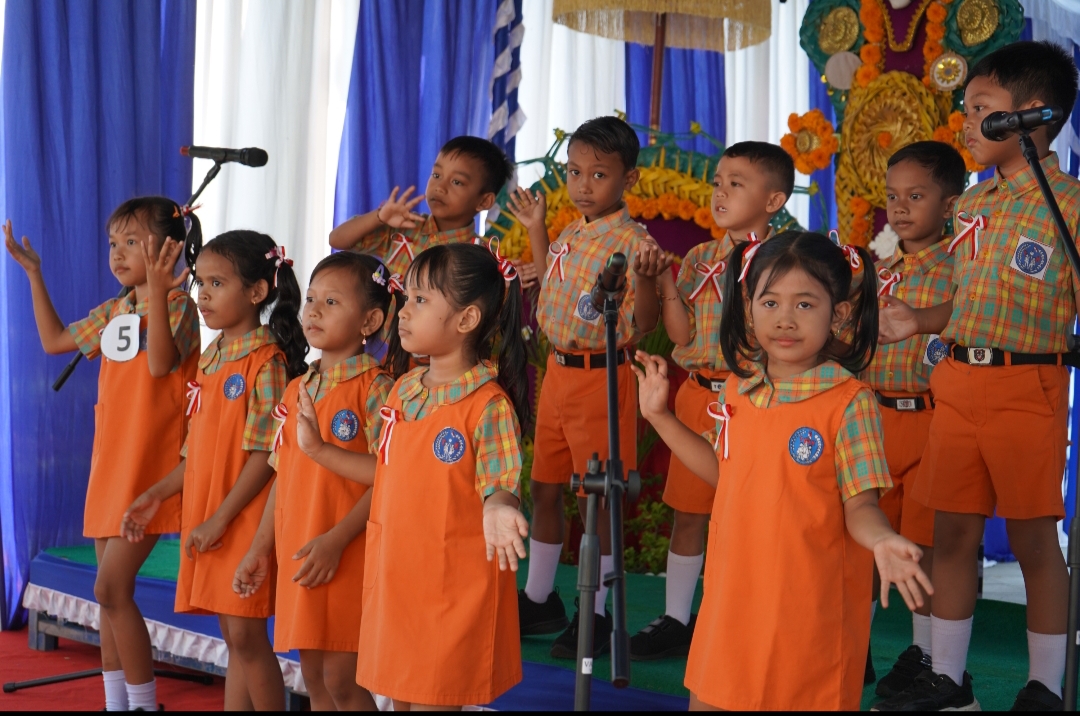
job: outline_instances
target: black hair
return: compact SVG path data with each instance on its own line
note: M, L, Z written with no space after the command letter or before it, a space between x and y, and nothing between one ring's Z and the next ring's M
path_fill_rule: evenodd
M480 309L481 317L478 326L468 338L467 347L477 362L488 359L497 345L496 367L500 386L506 391L517 414L520 425L524 431L529 419L530 407L528 396L526 348L522 334L522 294L519 279L506 282L497 260L487 248L472 244L450 244L431 247L417 255L407 273L416 283L441 293L457 311L474 304ZM391 328L387 363L392 374L401 375L408 370L410 355L401 346L398 330L399 311L395 316Z
M448 155L457 154L471 158L480 163L484 173L482 189L482 193L489 193L498 194L503 187L513 176L515 169L514 165L500 148L488 140L478 137L467 135L461 135L450 140L440 148L440 154Z
M826 288L833 306L843 301L852 300L853 311L847 325L851 336L851 346L830 337L822 351L822 358L836 361L852 373L859 373L869 365L876 350L878 330L877 279L872 256L862 247L857 248L862 264L858 285L853 287L853 273L848 259L842 250L821 233L798 231L785 231L763 243L753 257L744 284L737 281L742 269L744 253L751 244L747 242L738 243L732 254L726 272L723 302L725 307L721 318L720 341L723 357L733 373L746 379L751 374L745 362L763 359L762 351L753 339L747 321L750 305L757 294L761 276L769 270L768 282L762 290L795 268L801 270Z
M1047 106L1060 106L1065 113L1062 121L1047 126L1048 138L1052 141L1059 134L1074 106L1078 90L1078 69L1070 53L1056 44L1046 41L1020 41L1005 46L985 56L970 69L964 88L976 77L988 77L1010 93L1014 109L1032 100L1040 100Z
M400 308L400 292L394 291L390 284L391 272L379 259L371 255L348 251L341 251L329 255L320 261L311 272L309 286L320 272L335 269L340 269L350 272L355 280L355 286L364 306L368 309L378 308L382 310L384 317L383 323L377 328L376 335L380 332L390 313L390 306L393 298L396 307Z
M966 187L967 170L964 160L957 150L949 144L932 140L916 142L908 145L891 155L886 165L889 169L904 161L911 161L929 171L931 178L940 189L945 197L963 194Z
M277 248L277 243L269 236L252 230L232 230L219 235L206 244L202 250L214 253L231 262L246 288L262 280L266 281L268 288L267 297L256 307L261 314L268 307L272 306L267 325L277 344L285 353L287 373L290 380L306 372L307 366L305 360L309 347L304 334L299 316L301 308L302 297L295 273L289 264L283 262L278 268L276 258L266 256Z
M601 153L618 155L623 165L624 173L636 169L640 144L637 134L626 121L614 116L602 116L584 122L570 135L567 148L576 143L581 143Z
M772 186L782 192L790 199L793 192L795 181L795 168L793 159L782 147L767 142L753 141L743 141L732 145L726 148L722 156L732 158L744 158L760 168L771 180Z
M172 200L161 196L143 196L130 199L119 205L112 213L106 223L106 231L133 218L142 218L150 230L160 241L162 246L167 237L185 246L184 256L190 269L194 267L194 258L202 244L202 233L201 224L195 213L189 212L185 215L190 222L190 228L186 225L184 208ZM194 245L194 255L190 252Z

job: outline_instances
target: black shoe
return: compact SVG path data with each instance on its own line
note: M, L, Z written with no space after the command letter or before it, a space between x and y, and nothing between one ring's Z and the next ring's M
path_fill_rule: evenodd
M521 636L540 635L557 633L565 629L568 625L565 609L557 590L553 590L544 603L533 602L522 589L518 593L519 621Z
M696 615L692 615L688 625L684 625L678 620L668 615L663 615L630 638L630 658L634 661L643 661L656 660L673 657L684 657L688 655L696 621Z
M577 655L580 611L576 611L567 628L555 641L552 646L550 652L551 657L565 659L576 659ZM594 643L593 654L594 658L606 653L610 650L610 640L613 629L613 622L611 614L605 610L604 616L595 615L594 628Z
M972 680L970 674L964 673L962 685L958 685L948 676L927 670L915 677L911 687L895 696L880 702L871 707L871 711L977 711L982 709L972 692Z
M1063 700L1051 692L1045 685L1038 681L1033 680L1020 690L1010 711L1063 711Z
M911 645L900 655L889 673L881 679L876 688L876 695L884 697L892 697L906 690L911 687L916 676L927 670L932 670L932 664L931 657L923 653L919 646Z
M864 673L864 686L872 684L876 681L876 673L873 666L871 648L868 643L868 649Z

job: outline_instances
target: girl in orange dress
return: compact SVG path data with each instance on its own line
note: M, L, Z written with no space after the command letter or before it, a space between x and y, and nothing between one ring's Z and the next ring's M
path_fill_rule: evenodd
M881 577L881 604L886 608L890 584L896 584L909 609L922 604L924 594L933 590L918 564L922 550L894 532L877 503L880 492L891 486L884 455L879 416L872 392L854 376L869 364L877 343L876 277L871 257L862 249L840 249L819 233L785 232L765 243L749 242L735 248L727 270L720 341L725 361L732 371L717 402L708 407L718 427L709 440L683 425L668 410L667 361L638 352L645 370L638 370L641 411L687 468L717 488L710 524L703 600L684 679L691 694L691 710L858 710L870 629L871 564L875 561ZM838 334L852 337L850 346L835 339ZM793 627L791 614L808 615Z
M165 197L140 197L121 204L107 222L110 269L128 292L93 309L88 317L65 327L53 307L41 273L41 261L26 237L16 244L9 220L4 227L6 248L30 279L35 316L43 348L49 355L79 350L91 359L102 355L95 415L95 432L84 514L84 535L94 539L98 565L94 594L101 608L99 623L106 710L158 709L149 634L134 598L135 577L160 535L178 531L180 523L180 499L169 499L146 528L147 539L135 546L120 538L121 516L133 499L180 464L187 425L183 408L186 383L195 376L199 342L198 319L193 301L180 287L187 275L173 276L186 233L183 209ZM191 214L193 237L202 234L197 218Z
M231 589L235 568L247 552L263 514L274 470L267 464L276 428L272 415L288 380L306 371L307 344L299 321L300 294L294 273L281 248L268 236L251 231L230 231L209 242L198 256L195 269L199 308L208 327L222 332L200 358L197 379L189 384L190 433L183 464L136 499L124 515L123 532L132 542L138 542L163 501L182 491L182 553L176 599L177 612L216 614L229 652L224 709L284 709L284 681L268 637L266 619L273 614L273 588L244 601ZM261 314L272 305L267 325L261 325Z
M351 453L365 454L374 451L382 421L378 417L393 381L366 350L369 337L380 335L391 302L390 273L378 259L362 254L341 251L322 260L311 273L303 317L304 332L311 346L322 350L321 360L312 363L306 375L291 381L277 409L279 433L270 462L278 473L257 534L248 553L236 571L233 588L244 599L256 594L269 572L275 547L278 565L274 635L275 651L299 650L301 669L313 711L374 710L375 704L370 693L355 683L361 614L358 596L363 592L365 530L372 503L369 486L344 480L307 457L297 444L296 425L301 392L310 402L322 427L321 440Z
M528 418L525 345L521 336L521 291L515 267L475 244L451 244L427 249L418 255L407 273L405 302L395 316L387 362L393 371L406 371L411 354L430 355L430 365L414 368L397 380L380 415L383 421L377 456L358 456L321 441L315 415L303 394L297 436L302 448L324 467L346 478L375 484L367 529L357 682L372 692L393 698L395 710L446 708L488 703L522 680L516 585L517 558L524 557L528 524L519 511L520 427ZM485 359L497 344L500 348L494 365Z

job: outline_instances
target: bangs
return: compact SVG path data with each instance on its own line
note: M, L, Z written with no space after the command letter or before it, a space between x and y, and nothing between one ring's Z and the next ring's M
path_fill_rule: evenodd
M434 290L440 293L453 305L452 278L452 255L446 246L437 246L426 250L419 254L407 270L405 278L406 286L410 280L421 289ZM454 307L460 309L460 305Z

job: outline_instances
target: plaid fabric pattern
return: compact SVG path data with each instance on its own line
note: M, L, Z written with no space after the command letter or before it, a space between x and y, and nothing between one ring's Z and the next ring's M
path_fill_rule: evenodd
M429 247L446 244L471 242L476 237L473 225L446 231L439 231L433 216L427 215L424 222L419 226L411 229L403 228L397 229L385 226L362 238L354 245L353 250L375 256L384 262L392 273L398 273L404 276L411 263L408 253L401 245L401 236L407 238L414 256Z
M914 254L905 254L898 247L891 258L877 262L876 268L903 274L892 295L915 308L925 308L939 305L951 299L954 291L953 276L953 256L948 253L949 237ZM928 336L917 335L898 343L878 346L873 362L862 378L875 390L920 393L929 391L929 380L932 367L923 361L928 342Z
M87 317L69 325L68 329L79 349L88 358L96 358L100 353L100 336L107 324L118 315L134 313L142 317L148 314L149 303L146 299L136 303L135 291L130 291L124 297L111 299L93 309ZM168 304L170 327L179 356L177 366L194 351L198 349L200 339L198 314L196 304L189 294L181 290L173 290L168 297Z
M953 313L941 340L969 347L987 347L1022 353L1066 353L1066 336L1071 330L1077 311L1076 300L1080 290L1030 166L1009 178L999 173L965 192L957 202L957 213L986 217L986 229L980 234L978 255L972 260L967 243L955 251L955 282L957 286ZM1080 181L1061 171L1055 154L1051 153L1041 163L1061 210L1074 236L1080 224Z
M476 476L476 490L482 500L499 490L507 490L519 496L519 482L522 463L520 444L520 430L513 407L506 396L497 396L487 404L474 434L477 455ZM422 378L428 369L424 367L414 369L401 378L398 394L402 401L402 411L406 420L412 421L424 418L439 406L459 402L481 386L497 377L494 367L482 362L457 380L430 390L422 384Z
M537 313L538 323L554 347L564 351L602 351L605 347L605 331L602 315L590 306L588 295L611 255L621 251L631 263L637 245L649 236L646 229L631 218L625 205L621 210L588 224L583 217L567 225L557 241L570 250L561 260L565 280L561 279L557 268L553 269L542 285ZM621 307L617 333L619 348L637 339L633 316L635 277L632 268L628 270L626 296ZM550 270L553 260L549 252L547 263Z

